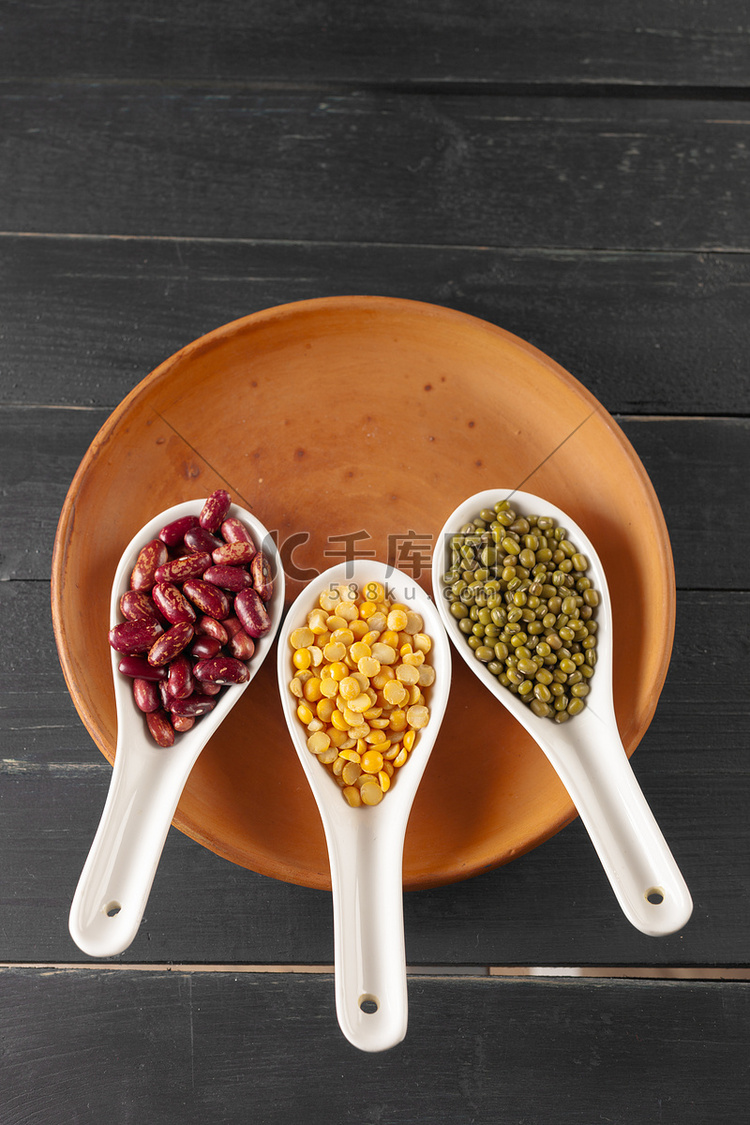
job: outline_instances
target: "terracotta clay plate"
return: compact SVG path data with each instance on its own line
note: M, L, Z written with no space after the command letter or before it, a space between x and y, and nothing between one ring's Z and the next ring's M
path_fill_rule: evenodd
M224 487L279 537L290 603L313 574L354 555L389 561L430 589L429 567L435 537L455 505L477 491L513 483L566 509L594 541L607 569L615 614L615 706L625 748L631 754L650 723L667 670L674 629L674 571L661 509L638 457L608 413L573 377L533 347L490 323L444 308L398 299L343 297L307 301L265 310L222 327L182 349L134 388L99 432L73 481L61 515L53 560L52 610L62 667L77 710L98 747L112 762L116 725L107 636L110 587L120 552L140 526L162 509ZM576 815L565 790L537 746L458 659L447 714L415 802L406 840L403 884L411 889L453 882L509 861L550 837ZM206 747L189 779L173 823L191 837L234 863L266 875L316 888L329 887L327 852L317 810L286 731L272 661L268 659L242 700Z

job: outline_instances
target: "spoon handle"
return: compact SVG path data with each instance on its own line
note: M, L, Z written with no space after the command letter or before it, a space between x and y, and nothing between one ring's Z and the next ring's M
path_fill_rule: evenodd
M91 957L111 957L125 950L135 937L142 918L166 837L190 767L159 748L136 743L129 744L127 753L117 752L108 794L100 822L73 898L69 918L70 933L77 945Z
M376 829L377 817L361 818L354 837L329 833L328 840L333 899L336 1009L341 1030L349 1041L360 1050L372 1052L388 1049L403 1040L407 1030L408 1010L403 912L402 866L403 839L392 839Z
M683 928L692 913L692 900L685 882L637 781L615 727L602 723L591 735L561 749L543 746L575 805L592 841L624 914L635 927L650 936L664 936Z

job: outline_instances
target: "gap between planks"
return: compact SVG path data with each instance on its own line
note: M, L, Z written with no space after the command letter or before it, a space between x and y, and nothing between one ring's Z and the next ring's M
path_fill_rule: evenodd
M616 422L649 423L659 423L672 422L679 423L702 422L723 422L745 424L750 417L745 412L734 414L723 413L719 414L696 413L668 414L639 414L631 412L622 412L612 411L611 416ZM55 403L29 402L17 400L0 401L0 411L13 410L22 412L43 411L64 411L93 414L100 413L107 418L117 407L118 403L94 405L84 405L64 403Z
M480 978L551 978L566 977L575 978L703 980L734 981L750 980L750 968L682 967L522 967L437 965L433 966L409 966L406 973L410 976L447 976L467 979ZM222 964L180 963L160 964L156 963L64 962L0 962L0 971L14 969L35 969L47 973L84 970L103 971L247 974L298 974L331 975L335 972L332 964L289 965L283 964Z
M287 76L246 79L241 77L222 78L211 75L188 77L155 75L117 76L93 72L89 74L44 74L30 78L22 73L4 75L0 83L0 91L20 83L38 87L99 87L109 89L142 89L167 94L172 90L198 91L205 96L236 93L253 96L274 93L301 95L309 94L343 98L364 95L434 97L561 99L633 99L659 101L745 102L750 99L748 83L676 82L669 83L628 78L576 77L552 81L513 79L450 77L371 78L367 79L334 77L301 79ZM645 34L661 35L658 29L638 28Z
M689 247L656 248L647 246L527 246L522 244L458 243L444 243L362 240L349 238L342 241L327 239L265 237L119 232L98 232L11 230L0 229L0 239L25 239L103 242L132 242L216 244L233 244L246 246L324 248L362 248L405 251L496 253L531 257L560 256L575 257L615 255L625 257L642 256L675 258L679 257L745 255L750 254L750 246L734 246L712 245Z

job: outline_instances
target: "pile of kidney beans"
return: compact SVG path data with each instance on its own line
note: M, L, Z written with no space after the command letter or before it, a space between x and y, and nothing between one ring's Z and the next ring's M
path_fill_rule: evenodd
M132 679L135 703L145 715L151 736L159 746L173 746L176 732L188 731L198 718L212 710L223 686L244 683L249 677L247 662L254 655L255 641L272 627L267 605L274 589L268 561L241 520L228 516L232 497L224 490L217 490L206 500L199 514L181 517L161 529L158 537L142 547L130 577L130 588L121 597L120 608L124 621L109 630L109 644L122 656L118 670Z

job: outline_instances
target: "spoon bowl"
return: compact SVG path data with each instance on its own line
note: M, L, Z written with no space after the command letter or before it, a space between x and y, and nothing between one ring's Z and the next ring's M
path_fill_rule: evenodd
M634 775L618 731L613 698L613 625L609 590L603 565L588 536L565 512L538 496L512 489L492 489L471 496L451 513L437 539L432 564L433 591L445 629L466 664L536 741L565 786L594 845L623 912L634 926L651 937L674 933L686 924L692 911L692 901L686 885ZM592 584L599 593L596 672L588 682L590 689L584 710L562 725L538 716L476 659L443 594L443 576L450 566L450 539L483 510L506 498L520 515L551 516L588 561Z
M275 587L268 605L272 628L257 640L254 654L248 665L249 679L243 684L224 687L218 696L215 708L199 719L191 729L178 735L172 747L158 747L148 732L144 716L134 704L131 679L118 671L121 654L111 650L111 658L117 714L117 741L113 771L103 813L72 901L69 919L70 934L81 950L92 957L112 957L131 945L142 918L171 821L192 768L213 733L244 694L270 650L281 621L284 602L284 572L275 543L261 522L247 510L232 504L228 514L244 521L268 559ZM113 581L110 606L110 627L118 623L120 598L129 587L130 576L140 550L169 522L200 511L205 500L200 499L177 504L154 517L133 538L121 556Z
M369 560L354 560L330 568L311 581L293 604L279 634L278 655L279 690L290 735L318 807L326 839L331 874L333 905L336 1012L345 1037L360 1050L372 1052L388 1049L405 1038L408 1014L402 891L402 865L405 835L411 808L441 724L450 691L451 667L450 647L435 605L411 577L386 565ZM392 785L378 806L350 807L334 777L307 748L308 732L296 715L296 700L287 686L293 677L289 637L293 630L305 624L308 612L317 606L320 593L342 583L363 583L380 581L395 601L403 603L423 617L425 632L432 638L430 661L437 673L428 698L430 721L421 731L407 762L396 773Z

